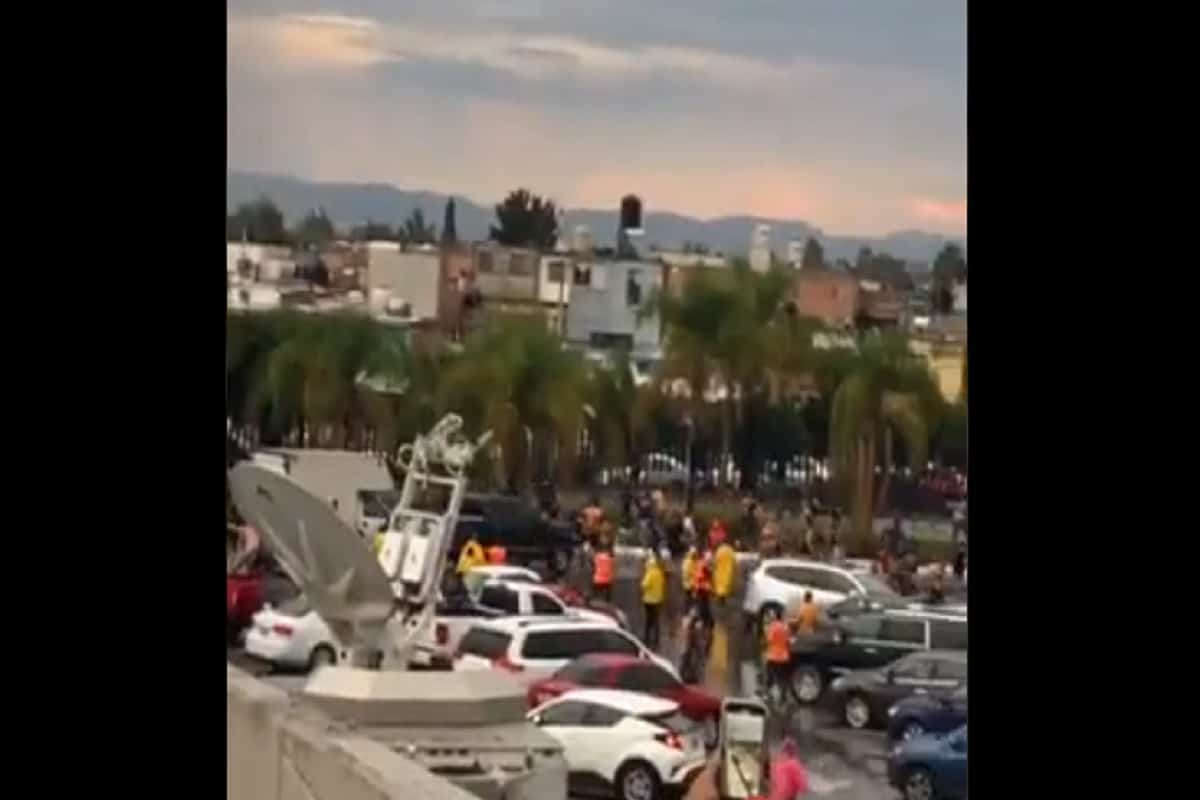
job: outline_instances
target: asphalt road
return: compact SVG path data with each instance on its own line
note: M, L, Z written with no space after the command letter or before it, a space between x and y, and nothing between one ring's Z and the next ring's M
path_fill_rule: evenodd
M874 800L899 796L886 782L885 763L887 748L884 733L877 731L855 732L840 726L830 712L817 708L792 706L785 712L772 718L768 727L769 736L774 743L786 733L796 738L802 760L810 772L811 795L838 800ZM704 682L713 691L725 696L752 694L754 685L742 685L754 675L755 643L743 625L738 591L725 609L717 609L718 631L714 636L713 649ZM644 616L640 598L640 576L632 565L625 565L618 573L612 599L627 614L634 633L641 636ZM682 593L676 572L668 576L669 589L664 614L661 653L678 663L680 617L682 605ZM288 690L301 689L306 679L304 675L265 674L263 666L247 659L239 650L229 650L229 660ZM575 571L569 581L582 589L586 585L585 576Z

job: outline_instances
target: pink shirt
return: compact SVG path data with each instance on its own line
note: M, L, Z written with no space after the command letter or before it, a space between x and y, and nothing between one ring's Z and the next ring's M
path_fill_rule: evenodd
M780 755L774 761L771 768L769 800L793 800L807 792L808 784L806 771L798 759Z

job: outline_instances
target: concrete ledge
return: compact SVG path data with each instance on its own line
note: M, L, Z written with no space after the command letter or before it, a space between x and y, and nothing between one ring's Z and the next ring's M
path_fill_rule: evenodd
M345 731L315 710L296 707L285 692L268 685L231 666L227 668L227 797L231 800L406 800L417 797L433 800L478 800L475 796L428 771L376 741Z

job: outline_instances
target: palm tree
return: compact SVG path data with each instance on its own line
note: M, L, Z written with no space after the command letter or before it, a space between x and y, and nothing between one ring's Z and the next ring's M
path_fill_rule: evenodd
M636 385L629 354L622 348L612 353L611 362L602 367L594 367L589 371L586 393L591 419L591 425L601 458L609 466L624 466L637 463L649 429L649 419L659 395L653 389L645 390Z
M537 471L546 472L551 461L556 461L560 475L567 475L573 465L586 396L586 370L581 356L569 350L539 320L499 319L469 337L461 354L446 373L441 395L443 407L453 409L482 429L491 429L501 453L504 482L512 492L525 487Z
M942 401L933 378L925 364L911 353L904 337L891 334L865 337L854 364L833 395L830 442L836 473L847 483L850 494L851 518L855 535L864 541L870 536L872 522L877 513L884 510L895 447L894 436L898 434L912 465L919 465L925 461L931 431L941 410ZM875 476L877 469L883 478L877 490Z

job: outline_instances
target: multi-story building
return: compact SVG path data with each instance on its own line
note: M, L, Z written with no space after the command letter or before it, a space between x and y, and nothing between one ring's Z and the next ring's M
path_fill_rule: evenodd
M419 320L438 319L442 266L441 252L431 244L406 250L394 242L368 242L367 247L367 298L372 310L394 311L406 306L409 312L403 316Z
M566 311L570 304L575 258L571 253L554 253L541 256L538 269L538 298L546 314L548 324L552 330L560 332L564 330Z
M847 328L854 324L859 308L859 284L853 277L837 270L810 269L797 271L792 282L791 300L800 315L819 319L827 325L836 328Z
M239 242L227 242L227 277L241 281L267 282L291 279L295 272L295 262L291 247Z
M478 291L489 314L515 314L520 315L543 314L544 310L539 291L539 275L540 255L532 249L507 247L494 242L485 242L475 246L473 256L474 286Z
M661 354L661 323L658 313L652 311L638 318L648 298L662 287L662 266L656 262L624 260L577 260L574 266L566 329L568 342L597 349L625 348L636 358L653 359Z

